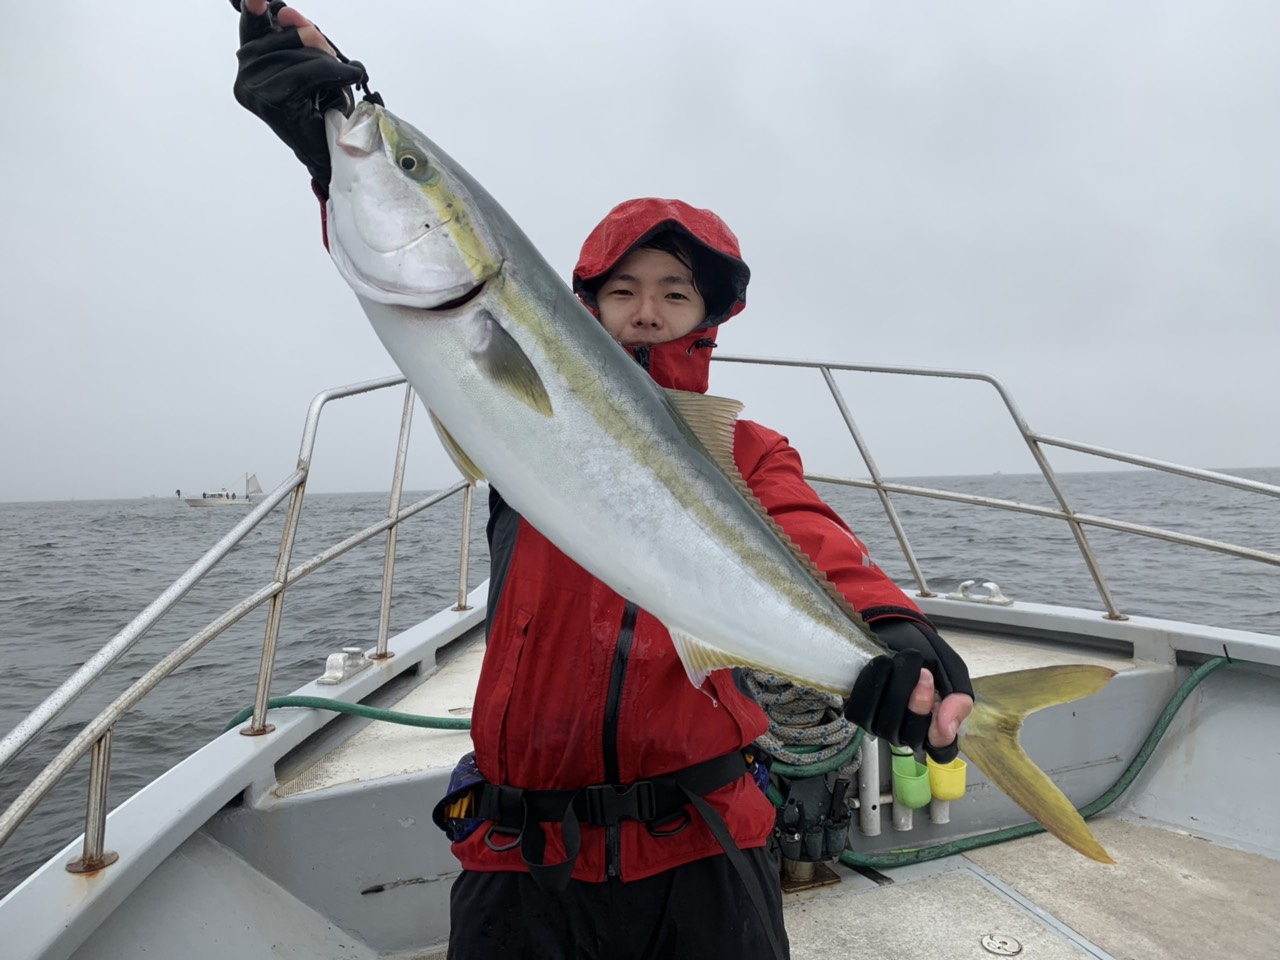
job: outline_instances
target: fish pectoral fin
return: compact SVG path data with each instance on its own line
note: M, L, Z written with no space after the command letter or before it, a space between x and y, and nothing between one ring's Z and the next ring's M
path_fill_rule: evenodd
M665 394L678 414L723 470L737 476L738 470L733 457L734 425L744 405L736 400L680 390L666 389Z
M473 486L485 481L485 475L457 443L432 410L428 409L429 416L446 452L462 474Z
M550 417L553 413L549 395L535 367L518 343L488 311L481 311L476 317L482 329L472 356L481 372L503 389L536 411Z
M1096 665L1060 665L973 679L976 703L959 736L959 749L988 779L1059 840L1093 860L1109 864L1115 862L1096 839L1074 805L1024 751L1018 738L1025 716L1047 706L1069 702L1096 693L1114 676L1115 671Z

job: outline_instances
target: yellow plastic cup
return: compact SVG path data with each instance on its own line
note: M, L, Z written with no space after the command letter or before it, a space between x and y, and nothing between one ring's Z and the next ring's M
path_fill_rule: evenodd
M946 764L937 764L931 758L927 759L928 777L932 795L935 799L948 801L957 800L964 796L966 785L966 762L958 757Z

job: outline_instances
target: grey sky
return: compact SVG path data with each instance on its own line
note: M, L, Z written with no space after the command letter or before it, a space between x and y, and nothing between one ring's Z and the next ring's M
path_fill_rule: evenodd
M1280 7L1269 0L1106 2L713 2L452 4L318 0L300 5L349 55L365 62L389 106L452 154L506 206L556 268L567 276L582 238L614 202L637 195L675 196L718 211L738 234L753 272L748 309L723 332L724 352L981 370L1003 380L1037 430L1211 468L1279 465L1280 137ZM306 405L319 389L395 372L319 242L318 210L300 164L231 97L237 20L225 0L163 6L70 2L0 8L15 91L0 153L4 341L0 353L0 500L128 497L230 485L252 470L269 489L293 468ZM959 383L909 390L882 377L842 380L886 474L909 475L1028 470L1031 463L987 390ZM745 399L748 415L790 434L813 470L856 470L853 456L817 441L835 419L820 384L788 375L768 379L719 365L712 390ZM320 434L313 490L377 490L388 483L400 398L389 396L335 412ZM454 476L420 415L409 483L420 489Z

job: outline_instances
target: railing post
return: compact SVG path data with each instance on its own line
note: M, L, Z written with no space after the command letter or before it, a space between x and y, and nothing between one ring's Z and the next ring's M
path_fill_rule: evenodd
M917 583L919 597L932 597L936 595L930 590L922 569L917 560L895 508L884 486L884 480L872 455L833 376L830 367L822 366L821 372L848 430L870 473L883 509L898 541L904 557Z
M108 728L94 743L92 750L88 787L83 848L81 856L66 863L66 870L71 873L84 874L95 872L117 861L118 854L111 851L104 851L111 749L112 728Z
M463 611L471 609L466 602L468 591L468 575L471 519L474 485L468 484L464 491L462 531L461 538L458 602L452 609L456 611Z
M280 590L271 597L266 625L253 713L249 726L240 728L241 735L258 736L271 732L275 727L267 723L265 719L286 587L288 582L289 565L302 505L306 482L305 475L294 489L287 512L273 581L280 584ZM299 463L300 470L306 468L306 462Z
M997 384L996 387L1039 468L1042 475L1066 516L1066 521L1106 611L1104 619L1121 621L1129 619L1127 615L1121 613L1082 525L1075 517L1075 511L1061 486L1036 434L1031 429L1010 397L1005 394L1003 388Z
M398 533L398 518L413 411L415 395L411 386L406 385L400 430L389 501L388 516L392 523L387 532L376 652L370 655L370 659L380 660L387 659L395 655L388 652L390 610L392 598L396 545Z

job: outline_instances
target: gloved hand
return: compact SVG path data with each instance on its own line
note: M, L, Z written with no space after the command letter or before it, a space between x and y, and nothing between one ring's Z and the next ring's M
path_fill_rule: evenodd
M886 618L870 624L876 635L894 654L875 657L858 676L845 709L845 715L853 723L891 743L918 749L923 745L935 762L946 763L956 758L959 749L954 734L949 743L933 743L929 741L931 714L909 710L912 694L920 680L920 669L929 668L937 691L942 698L958 693L973 699L973 689L965 663L931 626L905 618Z
M331 170L323 116L331 108L348 109L353 100L348 87L368 80L363 66L357 61L342 62L327 50L304 45L296 26L282 26L276 19L285 4L282 0L273 0L263 15L255 15L242 0L232 0L232 6L241 11L239 65L233 91L237 101L265 122L282 141L287 144L326 193Z

